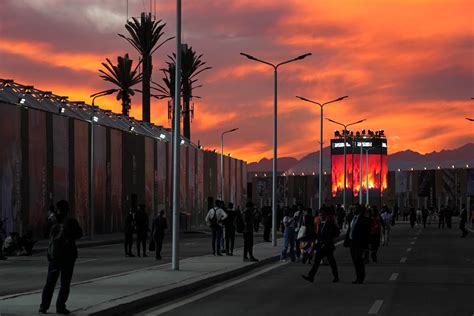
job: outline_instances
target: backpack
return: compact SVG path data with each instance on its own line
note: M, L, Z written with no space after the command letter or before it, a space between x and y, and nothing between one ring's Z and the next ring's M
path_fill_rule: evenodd
M235 219L235 223L236 231L239 233L243 233L244 229L244 222L243 217L241 212L237 212L236 215Z
M214 214L209 220L210 223L210 227L217 227L218 225L217 216L217 212L216 208L213 208Z
M60 224L55 224L51 230L50 238L48 247L48 251L47 255L49 260L61 260L64 256L67 241L64 230L64 226L61 222Z

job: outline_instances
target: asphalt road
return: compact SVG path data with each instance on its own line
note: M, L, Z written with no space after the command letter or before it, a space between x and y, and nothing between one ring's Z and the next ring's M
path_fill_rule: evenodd
M79 257L76 263L73 279L73 283L135 270L150 267L171 262L171 245L169 234L165 239L164 247L162 253L163 260L156 261L153 253L148 253L149 257L144 258L142 257L126 258L124 255L124 249L122 244L106 245L79 249ZM28 257L9 257L9 259L4 261L0 261L0 296L19 293L41 289L44 285L47 273L47 261L45 253L41 253ZM186 258L209 254L211 253L211 236L207 234L198 233L196 234L186 234L181 237L180 248L180 258ZM235 247L243 247L243 240L241 234L237 234ZM263 238L261 232L256 237L256 242L262 242ZM136 254L136 248L134 244L133 253Z
M396 225L392 231L392 239L389 247L380 247L378 263L371 263L366 266L367 275L365 285L355 285L351 283L355 276L348 249L338 246L336 253L341 282L333 284L329 266L322 266L319 270L314 284L304 281L300 276L309 270L309 266L299 263L275 264L265 267L258 271L217 285L176 301L150 309L139 315L224 315L229 316L236 315L326 315L411 315L450 316L459 315L474 316L474 233L461 240L457 222L451 229L440 230L432 225L424 229L417 227L412 229L404 223Z

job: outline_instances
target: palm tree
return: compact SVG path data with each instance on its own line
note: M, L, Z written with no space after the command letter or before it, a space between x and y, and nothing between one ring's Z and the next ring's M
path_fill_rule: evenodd
M91 97L106 93L109 94L117 92L116 100L122 100L122 114L128 116L131 105L131 101L130 96L134 96L135 90L131 88L142 80L142 74L138 73L138 67L140 63L132 70L132 65L133 61L129 57L127 53L123 57L119 56L117 58L118 64L114 66L109 59L106 59L107 63L102 63L105 69L105 71L99 68L100 76L103 80L113 83L117 88L105 90L91 95Z
M150 122L150 86L152 71L152 54L165 43L175 37L169 38L157 45L163 35L163 28L167 25L160 20L156 21L152 20L151 13L147 14L141 12L141 16L140 20L133 18L125 26L130 36L129 38L121 34L117 34L126 40L141 54L141 58L143 65L142 96L142 117L143 121Z
M193 89L201 87L201 85L195 86L194 84L198 81L197 76L203 71L211 69L213 67L203 67L207 64L201 60L202 54L198 56L193 49L185 44L182 45L182 63L181 68L182 82L181 91L183 98L183 136L190 139L190 121L191 115L190 102L192 98L198 96L193 96ZM157 90L160 94L152 96L162 99L163 98L169 98L174 99L175 83L176 56L174 53L172 56L168 56L170 61L167 62L168 67L162 70L164 74L163 81L164 85L153 82L156 86L151 89Z

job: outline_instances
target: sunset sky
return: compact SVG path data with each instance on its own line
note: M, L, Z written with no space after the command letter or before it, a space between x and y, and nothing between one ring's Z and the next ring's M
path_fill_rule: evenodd
M388 139L390 153L411 148L422 153L457 147L474 140L474 125L463 118L474 116L474 53L474 2L470 0L258 0L183 0L183 40L199 52L213 69L202 74L200 82L205 86L195 92L203 98L196 100L195 120L192 125L192 141L211 149L220 148L220 132L239 126L239 131L226 137L226 151L249 162L272 156L273 92L273 73L270 67L243 58L239 53L244 52L275 63L309 52L314 55L304 60L283 66L279 72L279 155L299 158L319 148L319 109L297 99L296 95L323 102L345 95L351 96L342 102L327 105L325 116L344 123L367 118L361 129L384 129ZM7 78L61 95L68 95L70 100L84 100L90 103L90 94L112 87L99 78L97 70L106 57L116 62L116 56L128 53L137 62L137 52L124 40L118 37L117 33L126 34L126 0L0 0L0 78ZM173 36L175 29L175 0L157 0L157 18L166 22L165 37ZM153 81L161 81L165 57L174 50L175 43L171 41L155 52ZM152 122L169 127L166 103L152 99ZM139 16L145 6L148 11L150 0L129 0L129 16ZM113 96L97 101L102 108L120 112L121 108ZM131 116L141 119L141 94L132 98ZM324 137L327 144L336 126L326 121Z

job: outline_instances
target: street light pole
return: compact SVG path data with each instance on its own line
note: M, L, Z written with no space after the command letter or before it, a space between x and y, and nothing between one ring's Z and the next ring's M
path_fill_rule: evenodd
M318 105L320 108L320 140L319 163L319 201L318 206L320 211L322 204L323 196L322 185L323 163L323 109L325 105L331 103L343 100L343 99L348 98L348 96L344 96L331 101L326 102L321 104L321 103L314 101L308 99L300 96L295 96L298 98L304 101L312 103Z
M255 61L271 66L274 70L274 115L273 144L272 185L272 245L277 246L276 230L277 222L276 190L277 184L277 78L278 74L277 71L280 66L296 61L301 60L313 54L307 53L286 61L276 64L276 65L269 62L264 61L253 56L245 53L240 53L241 55L246 57L251 60Z
M89 201L90 213L89 211L90 219L89 226L90 234L90 240L94 239L95 219L94 194L94 181L93 183L94 170L94 123L98 121L98 117L95 116L95 99L101 97L114 93L117 89L110 89L97 94L91 95L93 96L91 105L92 109L92 113L90 123L90 153L89 176Z
M347 129L348 127L365 121L367 119L363 119L349 124L345 124L335 121L331 119L327 118L327 120L331 122L341 126L344 127L344 173L344 177L343 182L344 180L343 189L343 202L344 210L347 211L346 198L346 149Z
M370 147L372 148L365 149L366 153L366 206L369 205L369 176L368 178L369 172L368 173L369 164L369 159L368 152L377 147Z
M180 163L180 114L181 92L181 13L181 0L176 0L176 16L177 20L176 29L176 61L175 82L174 113L173 120L174 118L173 142L173 184L172 197L173 201L172 214L173 225L172 234L172 270L179 270L179 221L180 203L179 199Z
M362 205L363 201L362 194L362 181L363 174L362 169L363 151L363 147L362 138L359 142L360 146L360 159L359 157L360 163L360 174L359 197L359 205Z
M234 129L229 130L222 133L221 136L221 187L220 196L222 201L224 201L224 136L226 133L230 133L235 131L239 129L238 128L234 128Z

